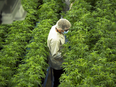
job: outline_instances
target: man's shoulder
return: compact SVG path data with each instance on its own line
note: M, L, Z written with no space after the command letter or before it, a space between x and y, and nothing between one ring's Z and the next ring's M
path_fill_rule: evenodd
M56 27L56 25L53 25L51 29Z

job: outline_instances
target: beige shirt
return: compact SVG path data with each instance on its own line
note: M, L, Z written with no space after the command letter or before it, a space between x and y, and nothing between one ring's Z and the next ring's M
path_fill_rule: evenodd
M57 32L55 28L57 26L56 25L52 26L52 27L49 33L47 41L47 45L50 51L49 60L49 65L53 68L57 70L58 70L62 69L61 64L62 66L63 59L61 55L60 49L61 50L62 49L62 45L65 43L65 39L64 35L59 33L60 32Z

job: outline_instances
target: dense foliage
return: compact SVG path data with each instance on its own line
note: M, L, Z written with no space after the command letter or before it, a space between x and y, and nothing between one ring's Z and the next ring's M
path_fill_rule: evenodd
M34 27L34 24L37 19L36 16L37 15L31 11L34 11L33 5L32 4L38 5L38 3L35 3L39 0L30 1L34 3L30 3L28 6L26 2L28 1L24 0L23 0L24 2L22 2L24 7L26 10L28 12L27 15L26 19L23 21L16 21L9 25L0 25L0 30L1 46L2 49L0 51L0 87L13 87L12 84L12 83L11 79L16 72L18 67L21 62L22 58L23 59L26 52L25 53L26 48L25 47L28 43L28 42L30 39L31 35L31 31ZM26 7L31 7L29 8L26 9ZM33 13L33 15L31 14Z
M4 34L5 35L1 35L0 42L1 40L0 48L1 46L0 57L0 87L38 87L42 86L42 81L44 80L46 72L48 66L47 61L47 56L49 55L49 51L47 47L47 42L46 42L49 31L59 18L58 19L59 15L58 13L62 10L62 3L60 6L61 1L49 0L47 2L39 0L22 0L22 4L24 8L27 12L27 16L26 16L25 20L21 21L17 21L13 22L11 25L1 25L1 29L0 34ZM48 6L49 4L49 8Z
M116 18L115 12L116 6L113 0L112 1L108 0L97 0L93 6L90 2L94 0L84 0L86 1L79 0L75 0L71 10L69 11L68 12L65 17L66 18L71 22L73 26L72 27L70 30L69 34L67 34L69 41L69 43L65 44L65 48L66 49L62 50L64 57L65 61L63 65L65 72L60 79L61 81L60 87L66 86L67 87L115 87L116 85L116 36L115 38L116 33L115 28L116 30L116 21L115 16ZM69 50L68 47L71 46L71 47ZM94 11L93 9L94 7Z

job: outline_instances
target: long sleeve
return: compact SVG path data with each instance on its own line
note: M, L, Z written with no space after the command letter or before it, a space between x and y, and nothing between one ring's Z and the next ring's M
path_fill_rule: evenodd
M54 40L52 39L49 44L49 48L51 53L53 57L53 58L57 59L57 58L61 59L62 58L60 50L60 41L56 40Z

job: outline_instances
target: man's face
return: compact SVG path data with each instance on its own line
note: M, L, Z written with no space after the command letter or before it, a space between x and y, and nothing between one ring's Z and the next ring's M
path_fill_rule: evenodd
M60 29L62 28L58 29L60 33L61 31L63 34L65 30L66 33L69 29L70 28Z
M66 31L66 33L69 29L70 28L66 28L62 30L64 31L62 32Z
M64 31L68 31L69 29L70 28L65 28Z

